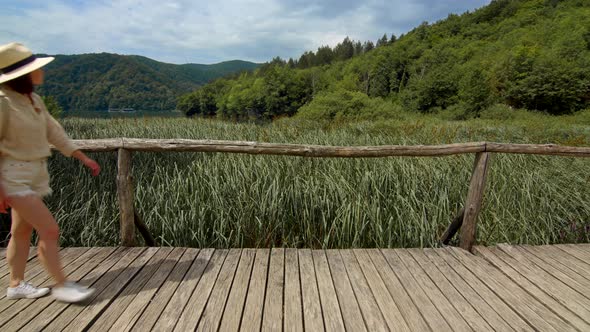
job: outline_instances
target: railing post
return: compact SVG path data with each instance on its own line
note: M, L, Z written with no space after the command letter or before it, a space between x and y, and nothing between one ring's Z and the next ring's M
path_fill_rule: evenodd
M117 179L117 190L120 215L120 226L121 246L135 246L134 204L133 181L131 167L132 169L132 161L131 152L123 148L118 148L118 160L117 164L118 168Z
M460 247L466 250L471 251L473 244L475 243L477 219L481 208L487 173L489 156L489 152L481 152L476 154L473 171L470 182L470 185L465 205L465 211L461 228Z

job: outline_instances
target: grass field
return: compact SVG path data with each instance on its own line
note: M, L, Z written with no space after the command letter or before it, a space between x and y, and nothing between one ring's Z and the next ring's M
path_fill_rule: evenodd
M438 238L462 206L466 196L474 155L428 158L396 157L373 159L322 159L280 156L257 156L215 153L142 153L133 154L136 205L143 219L159 242L164 245L203 247L262 247L279 246L323 248L436 246ZM590 112L586 111L573 116L556 118L517 111L509 117L491 115L486 118L466 121L448 121L442 116L420 116L401 114L397 119L385 122L320 123L283 119L264 125L233 123L202 119L167 119L151 118L129 119L63 119L62 124L73 138L101 138L124 137L213 139L332 145L435 144L476 141L524 143L553 143L578 146L590 146ZM478 240L484 244L503 242L537 244L568 242L588 242L590 235L590 160L586 158L552 157L521 155L493 155L480 219ZM63 246L105 246L118 244L119 224L116 191L116 152L91 154L103 166L103 173L94 179L74 160L56 154L49 160L54 194L47 199L61 226Z

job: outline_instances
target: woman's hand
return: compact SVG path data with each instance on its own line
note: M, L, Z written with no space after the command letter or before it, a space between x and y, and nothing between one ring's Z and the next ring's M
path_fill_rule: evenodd
M91 175L94 176L98 176L99 174L101 169L99 164L97 162L90 158L87 158L81 162L91 170Z
M97 162L90 158L85 155L82 151L78 150L77 150L72 153L72 157L76 158L77 159L87 167L88 167L91 171L92 176L96 176L99 175L101 169L99 164Z

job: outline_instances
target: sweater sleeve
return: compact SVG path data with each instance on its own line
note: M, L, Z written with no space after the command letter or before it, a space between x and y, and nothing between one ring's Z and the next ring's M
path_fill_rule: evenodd
M47 112L47 138L49 142L53 145L65 156L70 157L74 151L78 150L78 148L71 140L67 135L60 124L49 114Z
M42 107L42 111L46 117L47 133L47 138L48 142L56 147L63 155L70 158L73 152L79 149L72 141L65 132L63 128L59 123L47 110L44 104L41 102Z

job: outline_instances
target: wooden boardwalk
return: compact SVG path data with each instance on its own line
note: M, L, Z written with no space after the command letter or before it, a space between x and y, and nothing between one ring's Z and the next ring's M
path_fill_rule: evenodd
M95 295L86 305L69 305L53 301L50 296L35 300L7 300L3 288L0 294L0 331L82 331L150 331L178 330L245 331L389 331L590 331L590 245L557 245L553 246L518 246L476 247L477 256L456 248L430 249L382 249L326 250L292 249L233 249L229 250L170 248L67 248L62 250L62 257L68 277L97 289ZM27 268L27 279L36 284L46 285L50 282L33 253ZM7 261L3 258L0 262L1 287L7 286Z

